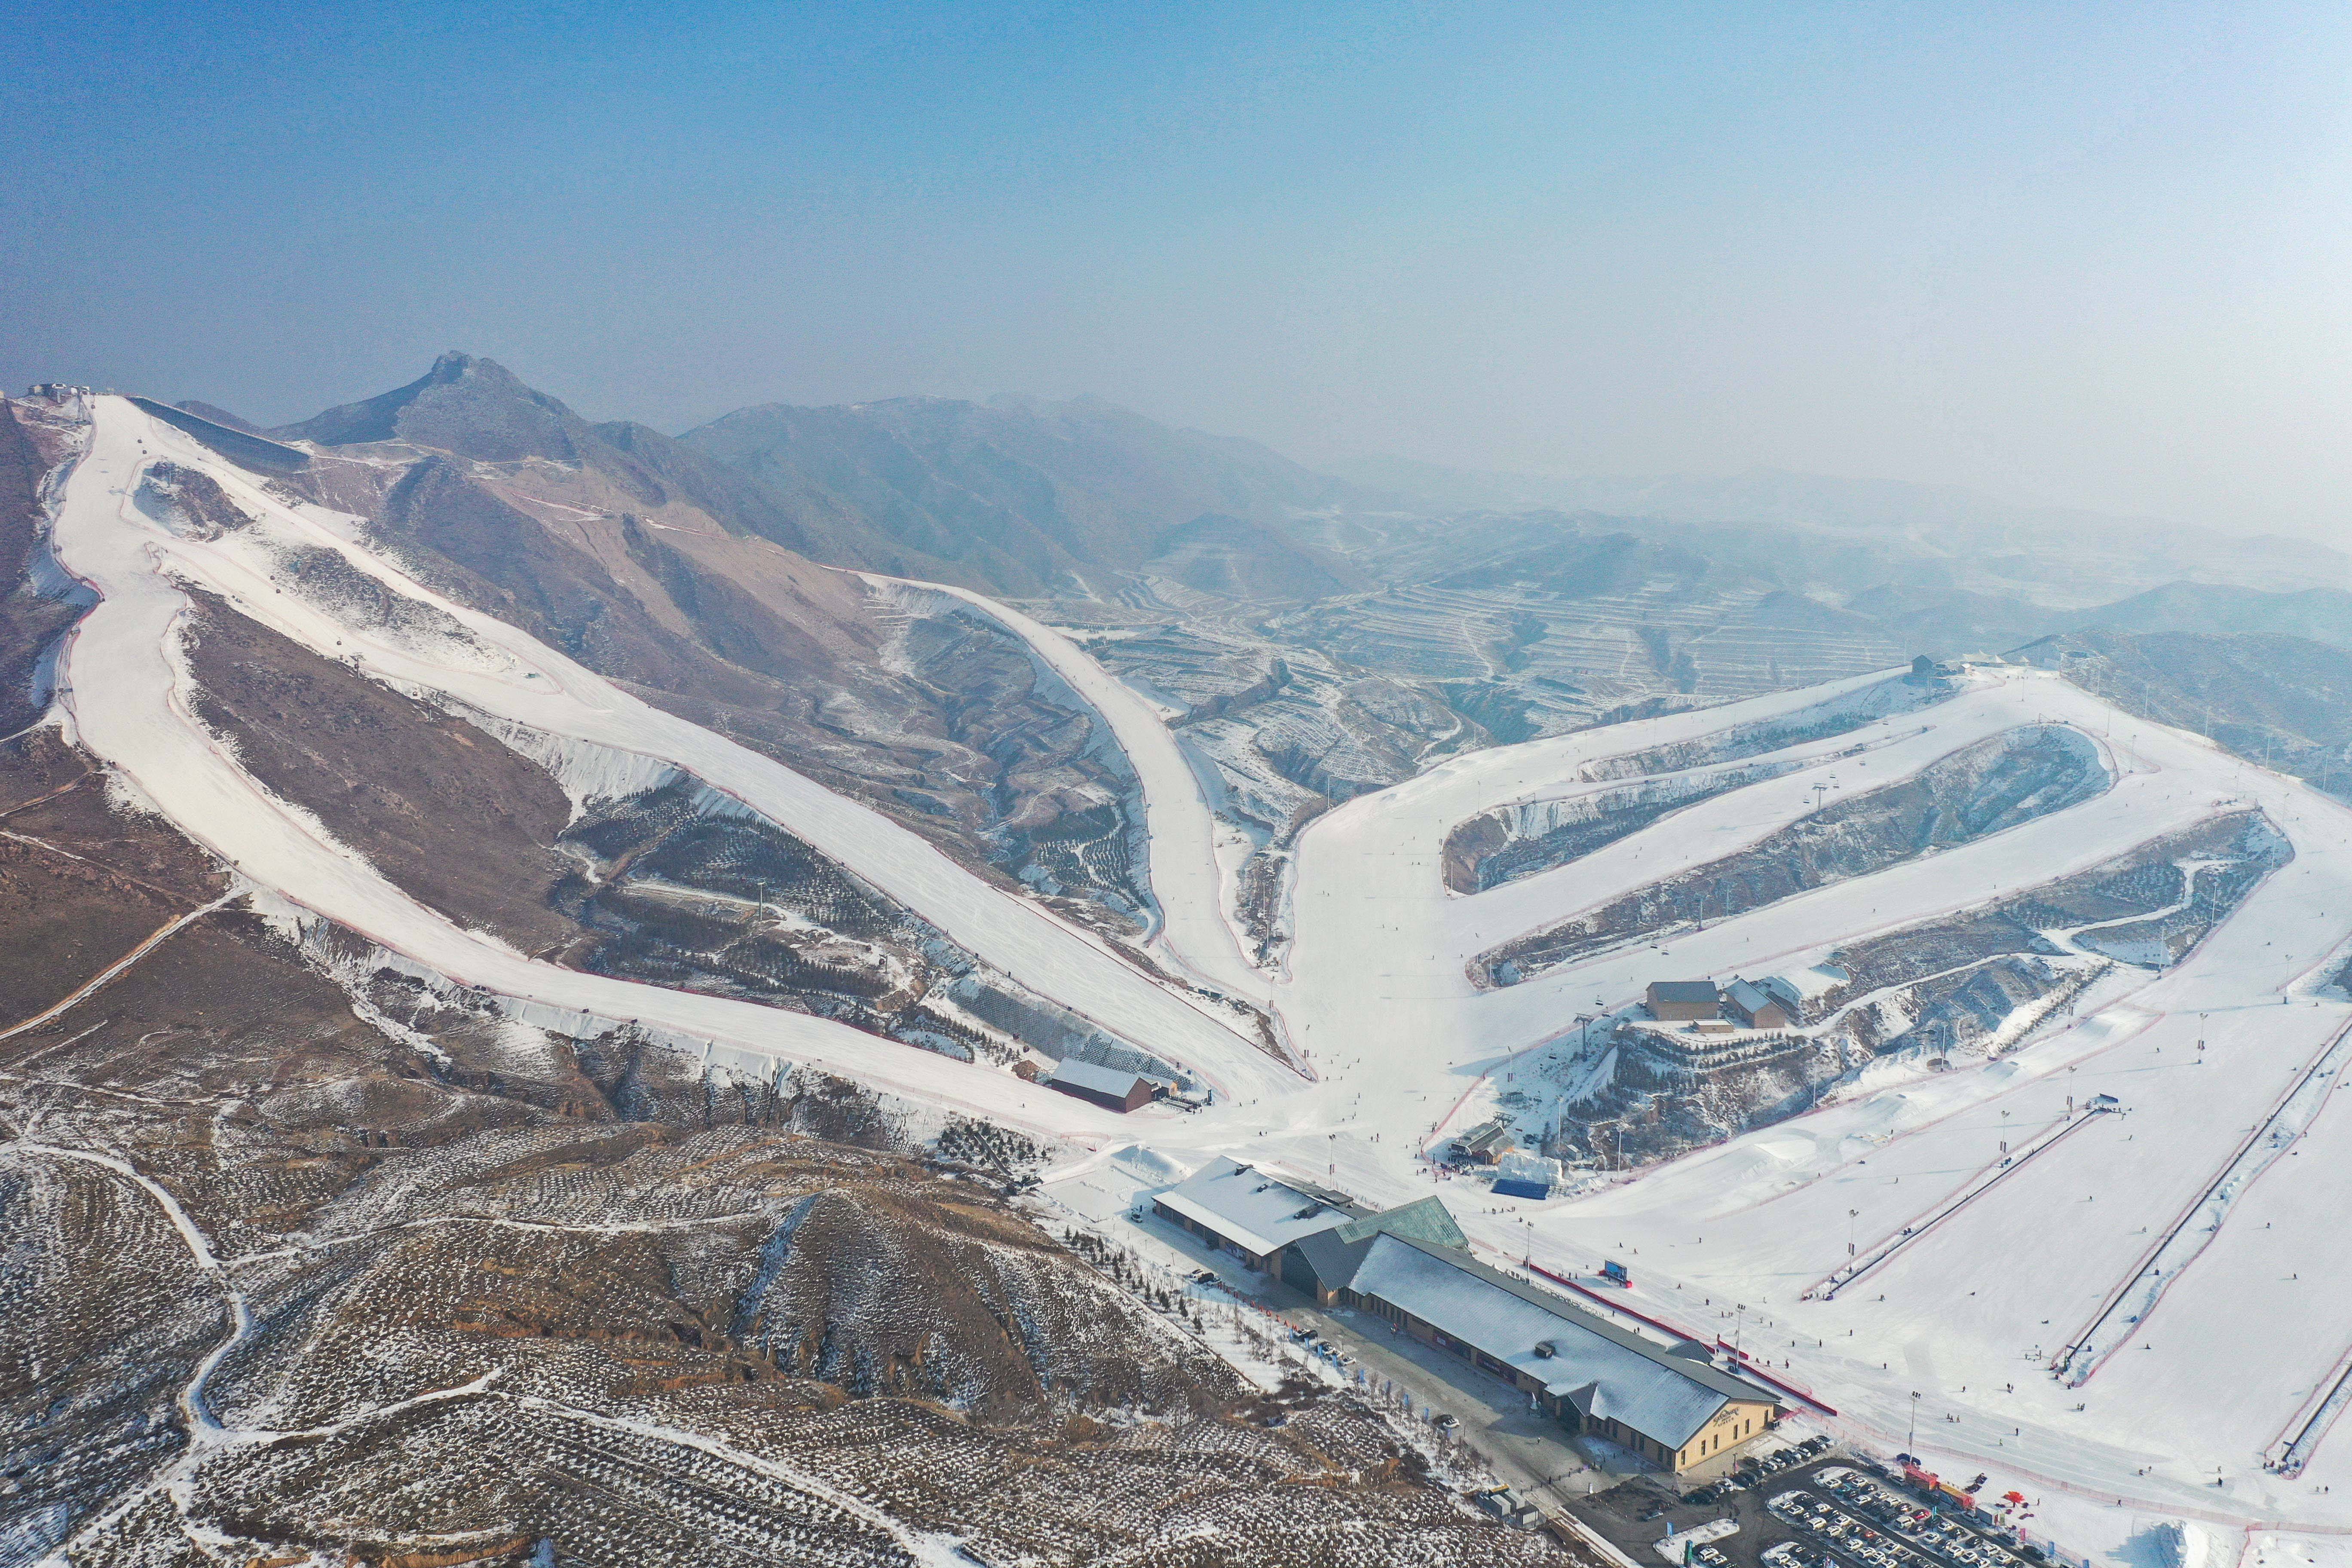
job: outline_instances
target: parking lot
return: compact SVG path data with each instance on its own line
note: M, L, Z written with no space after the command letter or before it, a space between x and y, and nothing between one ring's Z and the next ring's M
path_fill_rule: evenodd
M1848 1457L1817 1453L1773 1469L1753 1468L1682 1495L1666 1478L1645 1475L1572 1504L1580 1519L1643 1568L1665 1563L1657 1547L1669 1537L1694 1540L1690 1558L1702 1568L2038 1568L2041 1554L2003 1539L1996 1529L1963 1515L1956 1500L1923 1492Z

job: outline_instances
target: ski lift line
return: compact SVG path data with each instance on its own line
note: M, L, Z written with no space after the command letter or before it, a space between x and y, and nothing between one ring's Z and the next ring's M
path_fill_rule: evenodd
M2267 1116L2244 1139L2216 1177L2176 1218L2171 1226L2145 1252L2104 1304L2098 1316L2066 1346L2051 1369L2062 1376L2069 1372L2078 1352L2105 1324L2186 1226L2229 1182L2249 1158L2264 1152L2263 1144L2277 1122L2352 1035L2352 1023L2338 1031L2274 1104ZM2080 1387L2118 1349L2134 1336L2126 1332L2069 1385ZM2274 1145L2249 1175L2249 1183L2303 1135L2299 1130L2283 1144ZM2143 1322L2168 1292L2173 1280L2165 1279L2139 1316ZM2336 1085L2330 1083L2311 1115L2314 1120ZM2205 1250L2202 1245L2173 1274L2174 1279Z
M1874 1270L1913 1243L1924 1238L1930 1231L2069 1136L2087 1125L2102 1113L2087 1109L2023 1151L1996 1159L2001 1161L1979 1171L1966 1188L1921 1220L1877 1244L1871 1255L1840 1277L1837 1270L1814 1285L1808 1293L1814 1300L1832 1300L1838 1292Z
M2352 1040L2352 1022L2339 1028L2273 1104L2263 1120L2242 1139L2214 1177L2137 1258L2132 1268L2104 1300L2096 1313L2066 1344L2049 1370L2079 1388L2135 1334L2126 1331L2098 1353L2079 1376L2071 1376L2076 1356L2100 1332L2172 1243L2250 1158L2263 1152L2263 1144L2287 1110ZM2155 1296L2138 1315L2142 1326L2177 1279L2205 1249L2201 1246L2168 1279L2160 1280ZM2286 1145L2281 1145L2251 1173L2258 1176ZM2336 1085L2330 1083L2321 1100L2322 1108ZM2300 1140L2301 1130L2287 1140L2288 1145Z
M1957 1118L1984 1110L2004 1099L2039 1086L2060 1068L2080 1068L2131 1044L2148 1029L2172 1016L2169 1012L2151 1010L2126 995L2108 1004L2101 1012L2132 1012L2141 1016L2132 1028L2090 1048L2082 1057L2058 1063L2024 1083L2000 1089L1986 1100L1960 1102L1916 1124L1874 1140L1867 1149L1804 1178L1796 1185L1719 1212L1718 1219L1738 1217L1785 1200L1818 1183L1829 1179L1900 1141L1914 1138L1934 1131ZM1840 1109L1834 1102L1801 1113L1791 1122ZM2074 1026L2050 1037L2060 1040Z
M2088 1108L2080 1119L2063 1119L2039 1140L2011 1154L1997 1155L1970 1176L1959 1191L1938 1205L1932 1205L1900 1232L1874 1242L1867 1262L1857 1262L1843 1279L1837 1269L1808 1289L1804 1299L1827 1300L1906 1247L2046 1149L2089 1121Z
M2290 1479L2300 1476L2347 1404L2352 1404L2352 1344L2348 1344L2321 1381L2316 1402L2306 1399L2264 1450L2266 1456L2275 1452L2276 1459L2265 1458L2265 1467Z

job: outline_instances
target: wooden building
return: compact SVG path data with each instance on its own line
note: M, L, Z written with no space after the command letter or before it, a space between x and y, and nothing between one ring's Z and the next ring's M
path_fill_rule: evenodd
M1794 1024L1790 1009L1759 984L1736 978L1722 991L1723 1005L1743 1027L1753 1029L1787 1029Z
M1071 1058L1062 1061L1042 1080L1048 1088L1122 1112L1130 1112L1153 1100L1161 1091L1160 1086L1142 1076Z
M1721 1016L1719 990L1712 980L1692 981L1653 981L1647 987L1644 1003L1653 1018L1664 1021L1713 1020Z

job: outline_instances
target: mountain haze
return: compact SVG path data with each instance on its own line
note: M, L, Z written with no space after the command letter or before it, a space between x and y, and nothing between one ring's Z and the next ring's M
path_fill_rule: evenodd
M1541 508L1696 524L1748 524L1908 542L1928 554L1951 557L1958 568L2011 584L2033 596L2051 597L2055 584L2042 579L2080 577L2094 563L2141 583L2171 575L2283 592L2318 584L2352 587L2352 556L2314 542L2267 535L2238 536L2175 521L2011 502L1957 486L1813 475L1759 467L1731 476L1562 477L1482 472L1391 458L1369 458L1337 463L1334 470L1360 483L1416 497L1424 510L1513 511Z
M1158 553L1170 531L1212 512L1276 525L1301 511L1366 503L1370 497L1341 480L1312 472L1254 443L1168 427L1090 396L1061 403L1007 397L982 404L936 398L904 398L831 408L768 405L739 411L684 434L681 443L740 470L794 510L856 514L889 542L892 559L873 563L896 574L931 575L1020 595L1103 588L1088 578L1135 567Z

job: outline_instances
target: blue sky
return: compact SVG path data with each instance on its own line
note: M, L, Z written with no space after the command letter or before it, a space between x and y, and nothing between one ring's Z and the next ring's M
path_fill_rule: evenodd
M62 5L0 0L8 156L0 157L0 378L82 378L284 420L412 378L444 346L488 353L594 417L632 416L673 430L751 401L1095 392L1165 419L1262 438L1312 461L1377 451L1477 467L1568 472L1717 472L1765 466L1971 484L2013 496L2326 534L2347 493L2346 364L2352 363L2352 14L2336 5Z

